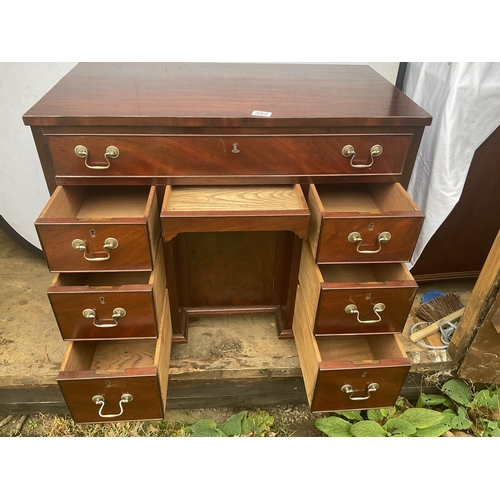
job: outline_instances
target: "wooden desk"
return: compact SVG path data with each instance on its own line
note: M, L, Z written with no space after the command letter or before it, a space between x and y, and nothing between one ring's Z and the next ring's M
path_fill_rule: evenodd
M423 214L402 196L365 194L363 185L407 184L424 128L432 118L368 66L225 64L132 64L84 63L77 66L23 116L32 131L52 198L35 224L51 271L72 275L108 273L116 275L108 285L119 295L137 284L134 273L152 273L157 279L164 262L167 293L158 292L162 280L146 278L156 305L132 317L126 308L99 295L83 312L75 306L74 325L81 325L82 314L88 323L73 337L58 380L69 407L76 421L92 421L161 418L165 406L171 342L187 342L190 315L274 312L279 338L296 338L310 404L315 396L315 372L322 369L306 351L316 343L307 317L298 327L305 343L298 340L294 317L301 262L313 241L330 241L321 205L311 205L317 185L344 185L352 203L337 214L356 223L340 237L354 257L342 257L338 263L385 264L399 268L406 259L393 249L399 243L411 250L418 228L399 233L383 228L386 221L400 220L410 209L413 219ZM344 313L363 329L349 331L348 347L359 341L381 310L370 303L377 290L363 291L364 301ZM389 302L383 324L369 344L399 345ZM367 400L372 396L352 397L367 390L357 387L336 397L331 409L352 406L352 401ZM155 338L138 340L128 330L151 320L155 326ZM396 398L402 382L383 392L382 401L373 396L366 404L375 405ZM410 368L404 352L398 346L390 364ZM368 212L352 201L369 196L375 208ZM390 356L391 347L371 348L371 356ZM76 279L72 293L85 292L88 282ZM314 265L331 264L319 255L313 255ZM352 355L367 355L365 347ZM106 341L98 340L105 328ZM383 257L390 248L392 257Z

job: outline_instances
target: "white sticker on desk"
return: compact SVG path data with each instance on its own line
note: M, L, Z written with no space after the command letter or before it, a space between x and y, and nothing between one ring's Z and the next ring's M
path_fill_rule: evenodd
M252 116L258 116L267 117L271 117L272 113L272 112L263 111L255 110L252 112Z

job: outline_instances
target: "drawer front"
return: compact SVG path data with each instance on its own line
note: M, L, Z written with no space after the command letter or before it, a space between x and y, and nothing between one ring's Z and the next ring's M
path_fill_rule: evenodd
M393 365L395 366L359 365L352 364L352 368L330 369L320 366L311 406L312 411L319 412L326 411L358 410L372 408L389 407L394 405L410 368L410 363L403 366Z
M349 263L372 262L406 262L410 260L424 220L420 218L408 217L374 218L369 216L364 218L325 218L322 224L318 247L316 254L316 261L323 263L334 263L338 262ZM386 241L386 234L390 234L390 239Z
M316 335L401 333L404 327L416 293L416 288L367 288L361 289L321 289L315 322L314 331Z
M76 380L64 379L66 373L60 373L58 383L72 416L76 423L90 423L116 421L143 420L154 420L163 418L162 400L157 376L153 373L124 377L102 377L91 379L80 379ZM125 403L125 395L131 395L133 399ZM97 403L92 399L96 397L102 403Z
M361 176L369 174L401 174L412 136L408 134L326 135L160 135L156 136L84 135L55 135L46 137L56 176L93 176L101 177L156 176L165 177L188 176L236 176L261 175L268 176L319 175L328 174ZM374 146L380 146L383 151L376 157L370 152ZM86 152L77 156L74 149L78 146L84 146ZM349 155L345 156L342 152L346 146L351 146ZM117 148L111 155L105 156L110 146Z
M149 271L153 269L153 254L150 247L150 238L146 225L122 224L68 223L70 224L49 224L37 225L37 231L48 266L51 272L86 272L125 271L129 270L138 271ZM105 249L106 241L112 237L117 243L117 247ZM81 241L80 248L75 248L75 241Z
M157 338L158 313L156 309L161 306L154 301L152 290L108 292L107 291L75 293L55 293L49 291L48 295L59 329L64 340L88 340L138 338Z

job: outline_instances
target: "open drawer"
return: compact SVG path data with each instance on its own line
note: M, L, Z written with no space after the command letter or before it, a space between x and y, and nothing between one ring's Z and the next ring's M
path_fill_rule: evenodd
M306 304L307 311L312 322L312 328L315 335L401 333L407 320L418 286L405 265L400 263L386 264L316 264L307 241L303 246L299 276L299 280Z
M159 239L154 271L94 273L57 273L48 291L48 297L63 340L97 340L157 338L166 291L166 283L163 253L163 245Z
M396 335L315 337L312 330L305 306L305 301L299 284L293 323L293 329L308 401L313 412L324 412L389 407L394 405L411 365L403 348Z
M423 222L424 215L399 183L373 183L352 185L340 184L310 185L308 200L311 214L308 237L315 259L318 263L330 263L341 262L348 263L371 262L406 262L410 260Z
M156 340L127 340L80 342L70 342L58 376L57 381L73 418L78 423L87 423L138 420L155 420L164 418L172 337L172 329L168 294L166 294L159 335Z
M309 210L300 185L263 186L167 186L161 212L163 240L168 241L180 233L195 232L262 231L292 231L302 239L306 238L309 216Z
M127 271L131 270L144 271L152 271L157 244L160 234L156 188L148 186L58 186L35 224L50 272L82 272Z

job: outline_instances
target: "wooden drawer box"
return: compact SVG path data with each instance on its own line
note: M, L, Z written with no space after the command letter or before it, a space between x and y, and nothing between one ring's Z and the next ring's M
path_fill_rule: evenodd
M180 233L187 232L270 231L292 231L302 239L306 238L309 218L309 210L300 185L273 185L271 186L167 186L161 212L161 219L163 239L167 242Z
M311 215L308 237L316 262L327 263L343 262L347 263L370 262L406 262L410 260L423 222L423 214L399 183L389 183L387 184L326 185L311 185L308 198Z
M172 336L170 311L167 294L165 299L159 337L155 340L127 340L80 342L70 342L57 379L59 386L74 420L78 423L88 423L135 420L154 420L163 418L165 409Z
M312 412L324 412L367 409L393 406L398 396L411 365L401 344L396 335L362 336L315 337L312 331L311 322L306 310L304 297L299 284L293 324L293 331L308 399Z
M305 306L312 321L312 328L315 335L366 334L401 333L412 305L417 288L416 283L404 264L316 264L307 241L303 246L299 276L299 280L305 300Z
M63 340L97 340L157 338L166 291L166 284L163 254L163 245L159 242L155 268L152 272L76 273L60 273L56 275L48 291L48 296Z
M151 271L160 234L156 188L147 186L119 187L111 186L78 187L74 186L58 186L35 224L50 272Z
M75 177L87 176L103 178L124 177L158 177L211 176L269 176L352 175L358 177L370 175L401 174L412 138L412 133L324 134L295 134L287 135L155 135L135 136L106 134L102 135L49 135L45 136L56 177ZM110 147L116 148L113 154L105 156ZM372 147L379 147L380 154L372 153ZM74 150L80 146L79 155ZM350 146L349 152L345 150L345 146Z

